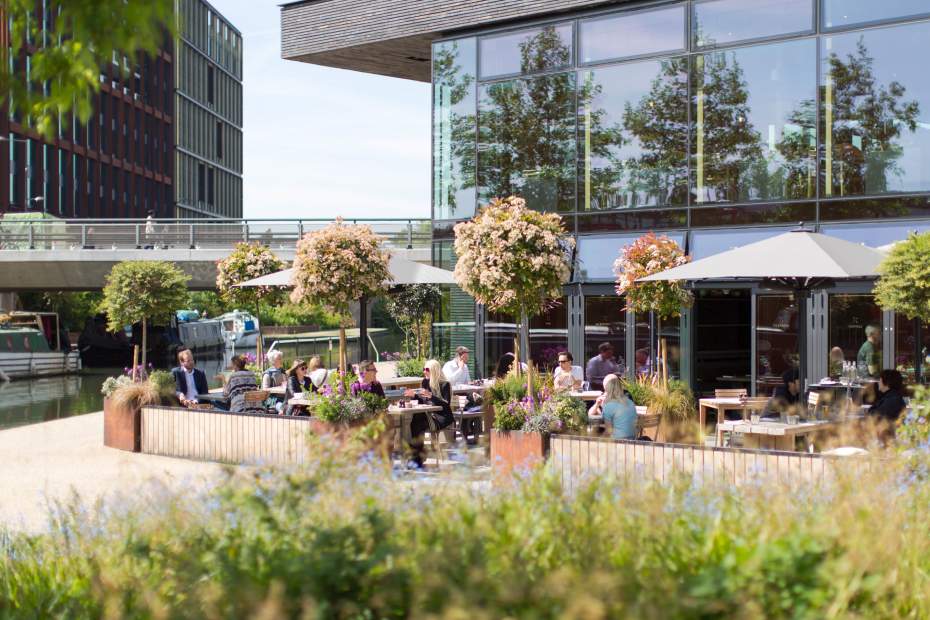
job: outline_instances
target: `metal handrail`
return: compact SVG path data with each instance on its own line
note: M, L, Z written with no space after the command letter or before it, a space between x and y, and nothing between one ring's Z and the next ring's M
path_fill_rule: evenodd
M214 220L192 219L60 219L25 220L0 218L0 249L116 249L156 247L201 249L230 247L233 243L255 241L267 245L273 249L291 249L303 235L332 223L333 219L313 218L289 219L242 219ZM355 218L346 222L370 225L376 233L385 237L387 245L398 248L429 248L432 241L431 221L426 218Z

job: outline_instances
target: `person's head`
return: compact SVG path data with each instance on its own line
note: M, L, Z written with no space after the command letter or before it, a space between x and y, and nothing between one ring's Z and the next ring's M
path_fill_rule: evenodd
M495 375L496 377L501 378L505 377L511 370L515 361L515 356L512 352L507 352L500 357L496 368Z
M865 329L866 339L874 344L875 343L879 342L881 335L881 328L873 324L869 324L871 325L867 325Z
M230 366L233 371L244 371L246 367L246 361L244 357L240 355L236 355L232 357L230 362Z
M649 352L648 348L641 348L635 351L635 360L636 364L641 366L647 364L649 360Z
M152 209L148 210L147 215L150 217L154 217L155 213L154 210L150 210Z
M361 381L364 383L372 383L377 381L377 369L374 363L369 360L362 360L358 365L359 376Z
M843 351L840 347L836 346L831 349L829 356L832 363L841 363L845 361L845 356Z
M184 349L179 351L177 356L178 358L179 365L186 370L190 370L194 368L194 359L192 351L189 349Z
M307 372L307 363L303 360L298 358L294 360L291 366L287 372L288 376L292 376L296 377L301 381Z
M558 365L561 370L566 373L571 372L572 368L573 358L572 353L565 351L558 353Z
M903 390L903 376L899 371L892 369L885 369L880 373L879 382L879 389L882 393L891 390L901 393Z
M598 352L602 359L607 360L613 357L614 353L614 349L612 345L608 342L602 342L598 347Z
M623 387L622 382L618 376L614 374L609 374L605 376L603 383L605 403L607 401L621 401L626 398Z
M310 358L307 365L308 367L308 372L312 372L322 367L322 361L320 356L314 356Z
M436 394L440 393L441 384L447 382L442 372L440 363L436 359L432 359L425 362L423 370L423 376L429 380L430 391Z
M266 358L270 366L274 368L281 368L283 364L283 353L279 350L272 350L267 353Z
M782 376L783 383L785 387L793 396L800 392L800 379L799 370L796 368L792 368L785 372Z
M461 361L462 364L467 364L469 357L470 352L468 348L464 346L460 346L456 348L456 353L457 359Z

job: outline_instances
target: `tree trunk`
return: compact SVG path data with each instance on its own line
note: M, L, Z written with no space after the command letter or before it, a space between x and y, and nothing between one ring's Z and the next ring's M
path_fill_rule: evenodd
M521 355L517 362L519 362L528 364L530 359L529 332L528 316L525 310L522 310L520 320L520 341Z
M254 317L257 325L258 335L257 333L256 352L256 363L258 364L259 370L263 373L265 369L264 364L263 338L262 335L261 323L259 317L259 309L260 303L256 302L255 316Z
M141 364L143 369L147 368L146 364L147 356L147 323L146 318L147 317L143 316L142 321L142 353L141 357L142 361Z
M340 324L339 331L339 354L338 359L339 367L339 371L344 374L346 373L347 365L347 356L346 333L344 325Z
M661 317L657 315L656 318L656 344L655 365L654 372L658 373L664 387L665 384L665 361L662 352L662 337L661 330L662 322Z

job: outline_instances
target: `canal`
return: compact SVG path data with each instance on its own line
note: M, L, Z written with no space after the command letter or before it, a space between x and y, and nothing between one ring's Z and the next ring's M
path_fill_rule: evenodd
M19 379L7 382L0 381L0 430L101 411L103 407L102 384L107 377L122 374L123 369L95 369L84 369L80 374L29 379ZM211 388L222 386L220 381L215 378L228 364L228 358L198 360L197 364L206 374Z

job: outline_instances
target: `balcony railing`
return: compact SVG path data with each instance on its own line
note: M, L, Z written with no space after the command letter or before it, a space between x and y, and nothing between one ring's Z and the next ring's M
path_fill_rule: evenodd
M228 220L178 219L147 220L141 219L46 219L38 220L0 219L0 250L139 249L145 248L226 249L239 242L259 242L275 250L292 250L298 239L308 232L321 229L334 221L330 219L254 219ZM377 233L385 237L387 245L393 248L428 248L432 240L430 219L346 219L345 223L369 225Z

